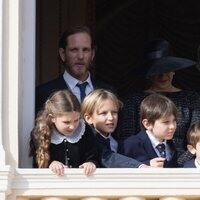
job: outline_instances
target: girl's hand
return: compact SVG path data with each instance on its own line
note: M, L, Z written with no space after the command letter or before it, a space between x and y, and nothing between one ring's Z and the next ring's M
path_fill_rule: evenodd
M150 166L153 167L159 167L163 168L164 164L165 158L160 157L156 157L156 158L150 160Z
M83 163L83 164L79 166L79 168L83 168L84 170L84 174L88 176L92 175L93 173L96 169L96 165L94 163L90 162L85 162L87 163Z
M64 174L64 168L67 168L67 166L58 161L53 161L49 166L49 167L53 173L54 173L59 176L65 175Z

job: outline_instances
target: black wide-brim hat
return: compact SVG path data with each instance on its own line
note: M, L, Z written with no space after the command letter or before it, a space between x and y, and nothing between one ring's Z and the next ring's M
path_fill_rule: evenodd
M177 57L173 56L173 54L171 46L168 41L167 41L163 39L155 39L151 41L147 44L146 50L146 54L145 58L146 64L146 77L148 77L161 74L163 73L172 72L186 68L192 66L193 66L197 63L195 61L185 58Z

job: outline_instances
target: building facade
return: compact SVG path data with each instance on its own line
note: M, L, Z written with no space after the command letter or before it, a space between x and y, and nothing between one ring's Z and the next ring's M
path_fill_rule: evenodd
M58 177L52 174L49 169L30 169L31 163L28 157L28 146L29 134L34 121L35 64L36 40L36 4L35 0L0 0L0 98L0 200L37 200L88 199L92 200L111 199L136 200L149 199L175 200L182 199L200 199L200 175L199 170L193 169L98 169L93 176L89 177L84 176L81 169L68 169L63 177Z

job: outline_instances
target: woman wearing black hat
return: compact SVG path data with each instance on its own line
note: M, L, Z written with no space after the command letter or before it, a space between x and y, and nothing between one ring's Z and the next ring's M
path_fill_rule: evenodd
M173 77L176 71L188 67L193 66L197 63L191 60L172 56L171 48L169 43L165 40L161 39L155 39L148 44L147 51L147 58L148 62L146 66L148 69L146 73L146 78L149 82L148 89L143 92L133 93L126 97L124 101L124 107L120 119L120 128L121 138L124 139L131 135L136 134L140 131L140 113L139 115L140 104L143 99L150 94L157 92L162 94L169 98L176 104L178 111L177 124L177 128L173 139L179 156L183 154L186 150L187 145L186 136L187 131L191 124L200 119L200 96L196 92L183 90L178 88L173 85ZM180 157L179 164L182 165L184 160L187 160L187 156L189 157L193 155L185 154L184 153L185 157Z

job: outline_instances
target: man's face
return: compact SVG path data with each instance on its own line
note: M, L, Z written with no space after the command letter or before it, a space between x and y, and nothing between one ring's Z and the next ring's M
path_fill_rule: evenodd
M67 39L67 45L65 49L61 48L59 49L59 53L62 60L68 73L75 78L82 81L86 80L88 76L88 72L90 65L93 60L95 53L94 49L92 49L91 42L91 38L87 33L83 32L79 33L76 33L72 35L70 35Z

